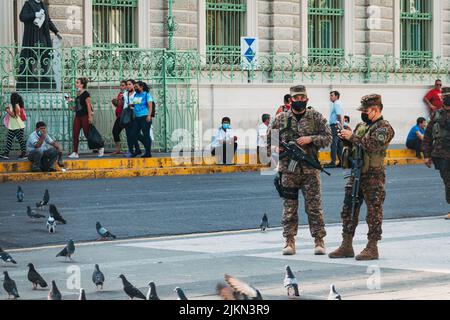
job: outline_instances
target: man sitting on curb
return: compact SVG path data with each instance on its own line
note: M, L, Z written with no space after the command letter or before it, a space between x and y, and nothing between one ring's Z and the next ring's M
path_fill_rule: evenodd
M212 146L212 156L216 156L218 164L233 164L233 159L238 147L237 141L237 137L235 136L231 127L231 121L229 117L223 117L221 126L217 130L213 137Z
M43 122L38 122L36 125L36 129L29 137L27 141L27 148L28 158L32 163L32 172L56 172L55 163L58 155L62 155L62 150L58 143L53 140L46 132L46 124Z

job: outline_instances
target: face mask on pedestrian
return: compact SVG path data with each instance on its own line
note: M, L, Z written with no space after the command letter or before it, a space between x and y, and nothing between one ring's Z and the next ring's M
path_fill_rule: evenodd
M292 103L291 108L295 111L299 113L303 112L306 109L307 105L307 101L296 101Z
M222 124L223 129L226 130L231 129L231 125L227 123L223 123L225 124Z
M374 112L372 111L368 113L362 113L361 116L362 121L366 123L367 124L371 124L372 122L371 117L370 119L370 114L371 114ZM372 118L373 120L373 117Z

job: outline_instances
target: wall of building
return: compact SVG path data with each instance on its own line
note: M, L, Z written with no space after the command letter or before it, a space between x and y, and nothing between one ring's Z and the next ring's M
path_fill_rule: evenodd
M284 95L289 93L289 85L272 84L268 85L255 84L247 85L231 85L217 84L215 85L200 85L199 97L200 105L200 120L202 124L203 132L219 127L222 117L227 116L231 118L233 128L238 130L238 136L242 142L245 137L245 132L256 128L260 123L262 114L267 113L274 115L277 108L283 104L282 100ZM379 93L383 96L384 109L383 113L386 120L390 122L396 133L393 143L398 144L404 144L410 128L415 124L418 117L428 115L426 107L422 101L423 97L430 88L429 86L419 85L398 85L394 86L380 85L308 85L307 88L310 99L310 105L323 114L328 120L329 112L329 92L336 89L342 94L341 101L343 105L345 114L351 116L351 125L354 129L356 124L360 122L360 114L357 110L361 97L371 93ZM253 143L257 140L252 139Z

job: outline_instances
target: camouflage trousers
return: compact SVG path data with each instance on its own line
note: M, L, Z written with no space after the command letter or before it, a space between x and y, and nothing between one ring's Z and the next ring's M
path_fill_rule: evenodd
M345 189L345 196L344 205L341 214L343 225L343 234L348 234L354 236L359 220L360 207L365 200L367 209L366 221L369 229L368 236L369 240L382 240L382 230L383 204L386 196L385 189L385 174L384 169L371 169L368 173L361 175L359 195L359 201L356 205L354 214L352 216L352 197L353 177L350 177Z
M450 204L450 167L448 167L440 170L439 170L445 186L446 198L447 203Z
M282 178L282 184L283 188L289 188L292 190L301 190L305 201L305 211L307 213L311 236L315 238L322 238L326 236L323 211L321 204L321 186L320 173L318 170L310 169L305 170L297 168L294 173L288 172L283 173ZM298 231L298 215L299 201L297 195L297 200L288 199L284 199L284 207L282 220L283 232L284 238L296 236Z

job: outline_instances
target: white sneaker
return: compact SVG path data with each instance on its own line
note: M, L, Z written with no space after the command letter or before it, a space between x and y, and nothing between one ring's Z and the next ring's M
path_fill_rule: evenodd
M100 158L104 156L104 148L100 148L102 149L99 149L98 157Z
M73 152L72 154L68 156L68 158L73 159L79 159L79 157L78 153Z

